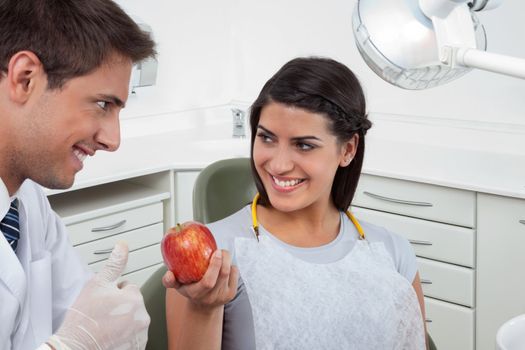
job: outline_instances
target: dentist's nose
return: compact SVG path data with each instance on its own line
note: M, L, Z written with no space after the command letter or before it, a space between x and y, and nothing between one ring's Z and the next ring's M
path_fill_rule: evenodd
M101 145L101 149L111 152L116 151L120 145L120 123L118 114L103 120L101 123L99 131L96 135L95 140L100 147Z

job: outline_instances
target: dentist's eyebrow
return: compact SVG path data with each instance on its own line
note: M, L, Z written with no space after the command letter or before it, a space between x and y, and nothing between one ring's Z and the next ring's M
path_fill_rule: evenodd
M114 103L117 106L121 108L125 108L125 103L119 98L113 95L101 94L97 95L97 98L101 98L99 99L104 100Z

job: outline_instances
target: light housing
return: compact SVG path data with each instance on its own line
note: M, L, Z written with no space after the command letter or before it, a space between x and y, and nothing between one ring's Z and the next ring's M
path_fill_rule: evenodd
M355 40L358 50L369 67L378 75L389 83L407 89L426 89L449 82L462 76L474 67L517 77L525 78L525 60L486 52L487 46L486 32L476 15L475 11L493 8L502 1L491 0L468 1L464 0L358 0L353 14L352 23Z

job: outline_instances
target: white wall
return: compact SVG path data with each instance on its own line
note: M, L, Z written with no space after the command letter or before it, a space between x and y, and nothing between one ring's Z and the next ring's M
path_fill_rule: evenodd
M280 66L293 57L304 55L318 55L329 56L345 63L359 76L366 90L370 112L455 119L474 121L513 123L525 126L525 81L488 72L474 71L451 83L425 91L407 91L390 85L371 72L359 55L352 36L351 17L356 0L326 0L322 2L315 0L220 0L173 1L159 0L117 0L127 11L141 18L153 27L159 53L159 78L155 88L142 88L130 100L129 111L124 113L124 117L224 104L234 100L249 103L256 97L263 84ZM478 14L487 31L489 51L525 58L525 1L507 0L499 8Z
M237 39L235 48L240 64L236 65L239 81L233 93L237 99L249 101L253 100L266 80L283 64L292 57L303 55L324 55L340 60L351 68L361 80L366 90L370 112L483 121L516 123L525 125L525 81L482 71L472 71L462 78L440 87L422 91L407 91L388 84L374 74L362 60L355 46L351 25L351 17L355 2L351 0L335 0L315 1L293 0L280 1L236 0L239 21L236 21L236 32L243 33ZM492 11L481 12L479 16L487 31L489 51L525 58L525 2L517 0L506 0L503 5Z
M230 103L232 96L232 85L233 73L231 55L231 7L230 0L213 1L209 0L182 1L152 0L116 0L125 10L136 19L140 19L151 26L157 46L158 56L158 71L157 82L154 87L138 88L135 96L130 96L127 107L122 114L122 118L156 114L172 111L178 111L201 107L206 107Z

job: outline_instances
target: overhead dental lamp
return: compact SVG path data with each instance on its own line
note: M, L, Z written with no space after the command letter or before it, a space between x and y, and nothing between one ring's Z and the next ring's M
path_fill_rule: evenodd
M388 82L405 89L425 89L446 83L458 78L474 68L525 79L525 59L518 58L487 52L487 42L485 29L476 16L476 12L494 8L501 4L502 0L358 0L353 15L353 30L357 47L364 60L375 73Z

